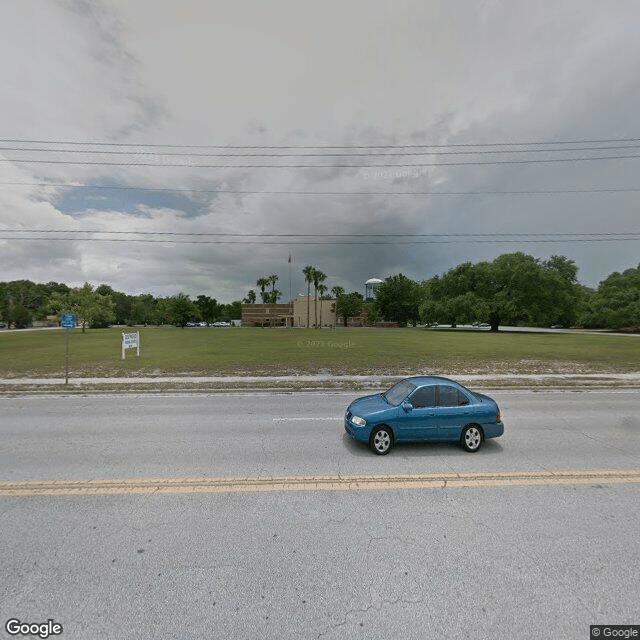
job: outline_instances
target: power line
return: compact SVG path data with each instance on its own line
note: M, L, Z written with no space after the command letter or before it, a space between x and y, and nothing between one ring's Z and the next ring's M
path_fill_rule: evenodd
M467 155L490 154L541 153L549 153L595 151L603 151L623 149L637 149L640 145L634 144L608 146L559 148L515 149L489 149L465 151L450 151L446 150L424 151L343 152L339 153L314 152L308 153L223 153L181 152L171 151L163 152L106 150L68 149L44 148L6 147L0 145L0 151L51 153L84 154L143 156L151 155L177 157L229 157L233 158L256 157L280 158L295 157L383 157L437 155Z
M1 230L1 233L12 233L47 234L36 236L1 236L0 240L98 242L141 243L240 245L346 245L350 246L365 245L413 245L475 243L575 243L598 242L627 242L640 240L640 232L620 233L538 233L505 234L493 233L463 234L410 234L411 239L406 239L409 234L362 234L359 240L353 240L353 234L255 234L117 231L83 230L85 231L24 229L18 230ZM96 234L109 237L78 237L78 234ZM49 234L74 234L70 237L53 237ZM142 236L125 238L115 237L121 235ZM162 238L149 238L149 236L165 236ZM268 240L264 238L276 238L276 240Z
M277 169L310 169L365 168L369 169L384 168L412 168L458 166L499 165L508 165L579 162L592 161L633 159L640 158L638 154L631 155L599 156L564 158L509 160L466 161L442 163L398 163L376 164L317 164L313 165L297 164L235 164L155 163L133 162L49 160L31 159L0 158L0 162L7 163L34 164L57 164L81 166L108 166L141 167L186 168L252 169L268 168Z
M157 143L132 143L97 141L27 139L9 138L0 138L0 143L7 144L63 144L71 146L137 147L162 148L222 149L355 149L442 148L473 147L502 146L525 146L575 144L599 144L640 142L640 138L573 139L539 141L535 141L472 143L426 144L368 145L228 145L187 144Z
M113 243L155 243L201 245L264 245L297 246L307 245L324 246L341 245L345 246L368 245L391 245L398 246L442 244L459 244L463 243L486 244L510 243L508 244L568 243L614 242L640 240L640 238L616 238L574 239L502 240L490 239L492 240L473 239L407 241L403 242L393 241L327 241L323 242L317 241L261 241L255 240L245 241L223 240L209 240L197 241L193 240L139 239L99 238L30 238L26 237L18 240L41 241L108 242ZM0 237L0 241L9 240L15 241L17 238Z
M216 232L182 232L138 231L133 230L121 231L111 231L96 229L75 230L69 229L0 229L1 233L48 233L55 234L72 233L114 235L149 235L182 236L239 237L275 237L298 238L302 237L325 238L334 238L353 237L354 233L344 234L310 233L242 233ZM453 233L449 234L419 233L410 233L412 237L428 238L433 237L451 238L470 237L504 237L508 238L531 237L589 237L612 236L636 236L640 238L640 231L636 232L594 232L590 233L580 232L546 232L534 233L530 232L516 233ZM361 237L386 237L401 238L410 234L383 233L357 233Z
M493 190L471 191L407 191L403 192L395 191L309 191L287 190L244 190L222 189L176 188L111 185L100 185L69 183L32 182L0 182L0 186L19 186L119 190L128 190L158 192L171 192L248 195L287 195L332 196L460 196L487 195L539 195L613 193L640 192L640 188L633 187L613 188L569 189L525 190L511 190L503 191Z

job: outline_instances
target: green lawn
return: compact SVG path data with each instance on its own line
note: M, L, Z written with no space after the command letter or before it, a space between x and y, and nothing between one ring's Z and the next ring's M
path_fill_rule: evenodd
M70 370L73 377L195 375L276 375L312 373L368 374L445 373L450 374L512 372L627 372L640 370L640 338L632 336L527 333L498 333L444 330L351 328L334 330L234 328L196 328L150 327L141 329L141 357L137 357L134 350L127 351L126 361L121 360L121 329L88 330L83 334L78 328L70 332ZM0 377L58 377L64 374L65 335L63 330L24 331L0 331Z

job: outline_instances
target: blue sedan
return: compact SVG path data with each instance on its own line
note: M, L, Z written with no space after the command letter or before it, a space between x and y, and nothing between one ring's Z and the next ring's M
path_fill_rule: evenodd
M404 379L384 393L360 397L350 404L345 415L345 430L355 440L369 445L373 452L380 455L388 454L395 442L459 442L464 449L470 452L477 452L485 439L502 436L504 429L498 405L494 400L483 394L472 392L454 381L446 378L433 376L419 376Z

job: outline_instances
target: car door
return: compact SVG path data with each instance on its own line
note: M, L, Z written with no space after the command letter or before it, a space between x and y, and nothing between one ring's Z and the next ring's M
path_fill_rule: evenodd
M437 397L438 401L437 414L438 434L441 439L454 441L459 439L461 434L462 428L468 423L470 415L470 403L468 398L455 387L446 385L438 385L438 390Z
M403 409L404 415L400 421L401 427L397 431L401 439L415 441L436 439L437 430L437 398L435 385L426 385L416 389L408 398Z

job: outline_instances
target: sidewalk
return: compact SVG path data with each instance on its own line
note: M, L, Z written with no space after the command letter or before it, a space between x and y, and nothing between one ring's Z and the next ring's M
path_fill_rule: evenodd
M254 390L292 391L337 390L357 391L378 390L387 388L405 376L397 375L359 376L320 374L316 375L282 376L224 376L192 377L186 376L123 378L70 378L66 385L64 378L20 378L0 379L0 395L88 393L151 393L192 392L197 393ZM597 389L640 389L640 372L634 373L571 374L557 373L533 374L479 374L469 375L443 374L469 387L479 389L529 389L533 390L556 389L578 390Z

